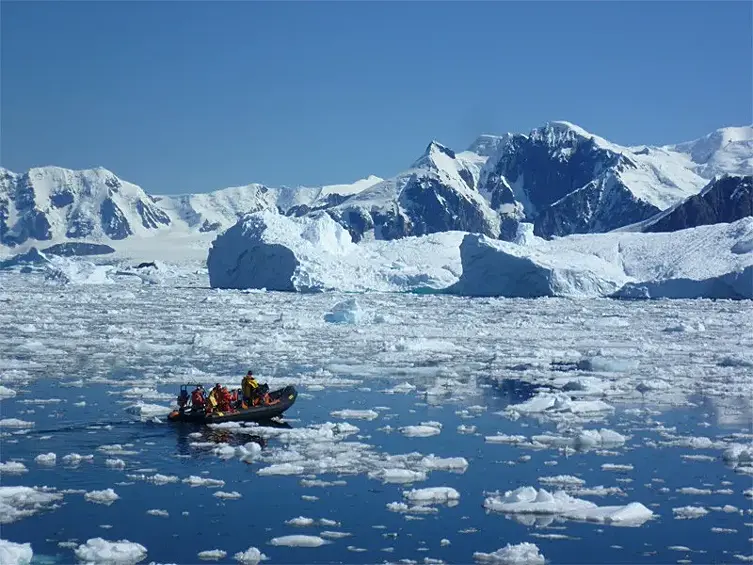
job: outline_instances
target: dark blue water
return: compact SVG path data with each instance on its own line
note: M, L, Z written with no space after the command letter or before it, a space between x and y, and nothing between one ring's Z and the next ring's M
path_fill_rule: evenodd
M189 432L203 431L203 441L237 441L233 435L196 426L131 422L108 384L66 389L41 380L14 399L2 400L2 418L18 418L36 422L31 433L3 437L1 461L23 460L30 471L21 475L2 475L2 484L92 490L114 488L121 498L109 506L86 502L82 494L66 494L61 507L2 526L2 539L32 543L36 562L76 563L73 549L58 547L57 542L101 537L112 541L125 539L145 545L149 553L143 563L197 563L200 550L223 549L228 555L220 562L234 562L233 554L255 545L275 563L370 563L411 559L421 562L428 557L452 563L472 563L474 551L492 552L509 543L534 542L551 563L673 563L682 558L698 563L739 562L733 554L751 555L752 516L713 511L696 520L675 520L671 508L690 505L709 507L730 504L744 510L752 508L742 491L751 487L751 477L737 474L720 460L718 451L646 446L643 442L663 439L654 431L644 431L646 418L624 414L621 407L608 423L585 425L589 428L607 427L633 436L617 455L599 455L591 451L563 457L555 449L535 450L485 443L484 435L556 433L556 426L525 418L514 422L492 413L532 395L533 387L513 380L487 389L488 395L473 400L489 408L478 416L466 419L455 413L462 405L429 406L413 393L388 395L378 392L396 383L376 380L369 383L372 392L343 388L311 392L312 398L302 397L287 415L293 428L339 420L329 415L332 410L390 407L373 421L347 420L360 428L361 439L351 436L345 441L362 441L389 455L416 452L444 457L465 457L470 464L464 473L432 471L428 479L411 485L383 484L366 476L319 474L319 480L345 480L348 485L304 488L295 476L260 476L255 472L267 463L246 464L237 459L225 460L189 446ZM641 502L659 515L653 520L635 528L566 521L544 528L527 526L508 516L487 513L482 506L485 492L531 486L556 490L536 481L540 476L578 475L590 486L620 486L628 496L583 497L602 506ZM437 505L439 512L414 521L386 509L388 503L403 500L404 489L449 485L462 493L458 506ZM718 437L750 429L743 425L702 427L710 407L700 398L700 407L672 409L654 417L668 427L676 426L683 435ZM179 476L202 475L227 482L223 488L190 487L180 482L159 486L126 478L128 472ZM325 529L353 534L317 548L274 547L267 542L274 537L295 534L317 535ZM395 431L387 433L378 428L412 425L433 419L444 424L440 435L426 438L408 438ZM284 522L298 516L336 520L341 526L292 527ZM137 456L106 455L97 451L98 445L132 443ZM734 494L684 495L675 490L684 487L707 488L732 490ZM93 454L95 460L70 467L63 465L62 456L72 453ZM36 454L54 452L58 457L55 467L42 467L33 461ZM601 471L602 463L631 463L635 470L624 473ZM61 403L35 406L18 402L30 398L61 398ZM241 492L242 499L223 501L211 496L216 490ZM107 468L103 462L110 456L126 460L126 470ZM681 454L714 455L715 461L687 461ZM455 429L461 424L477 426L477 435L458 434ZM566 535L576 539L554 540L533 537L533 533ZM149 508L169 511L169 518L148 515ZM738 533L712 533L711 527L736 529ZM691 547L692 553L667 549L674 545ZM264 447L269 450L279 440L271 438ZM302 494L320 497L315 501L302 500ZM171 387L158 387L161 392L176 393ZM532 460L510 465L524 455ZM363 548L365 552L348 551L348 546ZM84 397L86 407L74 407ZM629 476L631 483L616 482ZM444 537L451 545L439 545Z

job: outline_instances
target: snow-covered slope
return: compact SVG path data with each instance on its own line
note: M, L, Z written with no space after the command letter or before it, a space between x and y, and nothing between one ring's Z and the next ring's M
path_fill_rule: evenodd
M686 155L692 163L688 166L702 177L709 179L726 173L738 175L753 175L753 126L721 128L697 140L666 147L666 150Z
M462 276L447 292L460 295L521 297L560 296L584 297L615 296L634 298L753 298L753 216L732 223L703 226L670 233L621 233L574 235L549 241L530 235L520 239L521 243L498 241L477 235L467 235L461 244Z
M309 292L332 290L355 291L402 291L420 288L441 289L455 282L460 274L459 246L464 234L457 231L415 238L410 237L395 241L372 241L355 244L347 231L323 211L303 218L283 216L267 210L247 215L213 242L207 261L211 286L216 288L257 289Z
M489 199L494 209L499 210L517 220L524 218L535 223L536 234L545 236L608 231L626 224L643 220L699 191L708 182L691 168L687 156L671 149L642 147L635 150L612 143L568 122L554 121L532 131L527 135L510 135L481 171L480 189ZM520 206L511 210L513 203Z
M428 146L424 154L406 171L392 178L372 186L327 210L333 218L348 229L355 241L359 241L363 238L387 240L446 231L466 231L486 234L495 237L499 234L499 218L476 188L481 167L486 158L471 152L457 153L433 140Z
M615 231L669 232L704 225L733 222L748 216L753 216L753 175L742 176L732 175L724 175L714 179L698 193L647 220L620 228Z
M76 171L55 167L32 168L24 174L17 174L0 168L0 242L5 245L16 245L31 239L42 241L85 238L119 240L134 235L138 237L170 228L171 219L140 187L122 180L104 168Z

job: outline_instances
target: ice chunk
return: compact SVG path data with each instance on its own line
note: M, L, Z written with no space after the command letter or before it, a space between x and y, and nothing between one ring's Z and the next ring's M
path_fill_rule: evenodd
M378 417L378 413L373 410L362 410L345 409L331 412L330 413L331 416L344 419L350 419L348 418L359 419L372 420Z
M515 545L508 544L503 548L491 553L474 552L473 556L476 561L480 563L490 563L502 565L544 565L546 561L544 557L537 546L529 542L525 542Z
M522 487L512 491L506 492L503 497L487 497L484 501L484 507L492 511L505 513L540 514L547 514L558 515L575 520L600 522L618 525L639 525L653 517L653 512L640 503L633 503L623 506L608 506L600 507L589 501L575 498L562 491L549 492L543 489L538 490L532 487Z
M441 432L441 424L433 422L425 422L420 425L406 426L399 428L399 431L404 435L408 437L428 437L440 434Z
M269 559L268 557L255 547L251 546L245 551L234 554L234 559L239 562L243 565L257 565L260 561Z
M460 493L452 487L427 487L429 488L415 489L403 492L404 497L414 503L422 504L443 503L452 501L456 501L460 499Z
M575 487L584 485L586 481L577 477L572 476L568 475L560 475L556 476L542 477L537 480L543 484L561 486L573 486Z
M275 537L269 543L276 546L301 547L308 547L312 548L321 546L330 542L318 536L304 535L287 535L289 536Z
M22 486L0 486L0 524L8 524L33 515L40 511L50 508L57 507L53 504L64 497L62 494L34 488Z
M0 419L0 428L17 428L21 429L34 427L35 423L14 418L7 418L5 419Z
M426 480L427 476L425 472L421 471L415 471L407 469L382 469L377 471L369 472L368 477L374 479L378 479L385 483L409 483Z
M315 524L315 520L311 518L300 516L291 519L287 521L286 520L286 524L298 527L306 527L311 526Z
M238 499L242 497L240 493L236 491L226 492L218 491L214 493L213 492L213 496L221 499L227 500Z
M15 397L18 393L14 390L9 388L2 385L0 385L0 399L5 399Z
M0 463L0 474L20 474L24 473L28 471L27 467L23 463L19 462L11 461L12 462Z
M94 457L93 455L85 455L83 456L77 453L72 453L67 455L62 458L63 463L67 465L74 466L79 464L83 461L92 461Z
M226 558L227 552L223 550L217 549L212 550L208 550L202 551L198 553L198 557L203 560L220 560Z
M332 309L330 313L325 314L324 319L326 322L333 323L337 323L356 324L360 323L363 317L363 312L355 297L345 301L337 303Z
M52 453L40 454L35 458L35 462L41 465L48 466L54 466L56 463L56 458L57 458L56 454L51 452Z
M677 519L690 519L699 518L709 513L704 507L684 506L686 507L681 507L673 508L673 512Z
M425 457L419 461L418 465L423 468L429 470L443 470L457 472L464 472L467 468L469 464L465 458L461 457L451 457L445 458L437 457L432 454Z
M4 539L0 539L0 562L4 565L29 565L33 556L33 552L30 543L15 543Z
M82 544L75 550L75 554L78 559L84 562L105 565L133 565L146 558L147 550L143 545L125 540L121 540L114 542L108 541L102 538L92 538L87 540L86 544Z
M100 504L110 505L121 497L111 488L103 490L86 492L84 497L87 501L95 503Z
M116 458L109 458L105 460L105 466L116 469L121 469L125 468L126 464L124 460Z
M206 478L192 475L187 478L183 479L182 482L188 484L192 487L204 486L209 487L221 487L225 485L225 481L216 479Z

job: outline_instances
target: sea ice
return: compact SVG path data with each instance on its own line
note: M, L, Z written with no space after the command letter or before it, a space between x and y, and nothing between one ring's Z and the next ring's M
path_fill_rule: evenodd
M33 552L30 543L15 543L4 539L0 539L0 562L4 565L29 565L33 556Z
M252 546L245 551L234 554L234 559L243 565L256 565L263 560L267 560L269 558L264 554L257 548Z
M286 536L272 538L269 543L276 546L301 547L318 547L328 543L326 540L318 536L304 535L290 535Z
M544 565L546 561L539 549L536 545L528 542L524 542L516 545L507 544L504 548L501 548L492 553L474 552L473 559L480 563L489 563L503 565Z
M111 504L120 498L118 494L111 488L106 489L98 491L92 491L84 493L84 498L88 501L93 503L109 505Z

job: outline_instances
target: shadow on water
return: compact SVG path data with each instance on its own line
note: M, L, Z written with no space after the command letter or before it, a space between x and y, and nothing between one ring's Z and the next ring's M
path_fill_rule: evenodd
M176 422L168 424L176 435L177 452L182 455L195 455L195 450L191 448L191 442L208 442L233 446L241 445L251 442L257 443L263 450L267 445L269 440L261 435L251 433L237 434L227 429L209 427L199 423ZM256 422L259 427L268 427L280 429L292 429L292 425L286 421L268 420ZM193 435L199 433L201 437ZM253 428L245 428L249 430Z
M489 387L490 395L489 402L499 406L503 408L509 405L522 403L530 399L540 390L540 386L532 384L528 382L516 379L496 379L489 377L483 379L483 383Z

